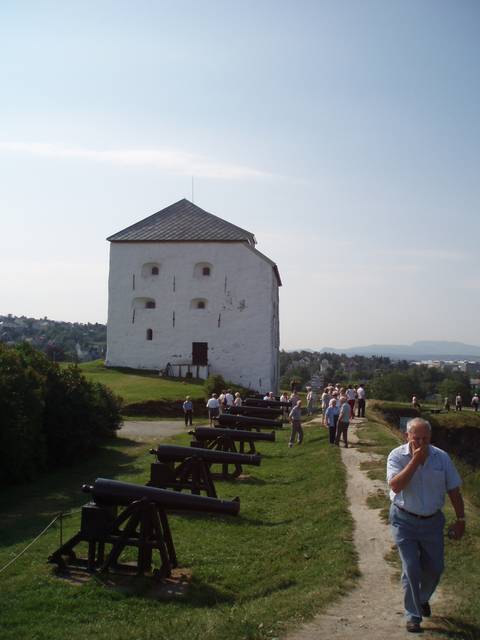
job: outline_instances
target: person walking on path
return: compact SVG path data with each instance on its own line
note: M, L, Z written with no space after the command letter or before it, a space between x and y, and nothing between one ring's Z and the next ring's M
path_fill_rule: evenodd
M207 402L206 406L208 410L209 417L210 423L210 427L214 427L214 420L219 416L220 408L220 404L216 393L213 393L211 397Z
M351 420L352 418L353 420L355 407L356 393L355 389L353 388L351 384L350 383L347 387L345 395L346 395L347 401L350 406L351 410L350 415L351 413Z
M225 395L225 404L227 411L233 407L234 405L234 397L231 390L232 389L228 389Z
M285 406L282 406L282 419L284 422L288 421L289 408L287 405L283 405ZM289 398L287 392L284 391L280 396L279 401L283 403L287 403L289 402Z
M291 404L291 409L293 409L296 405L299 400L301 400L300 396L298 395L296 391L290 395L289 401Z
M420 403L419 403L416 395L414 395L411 400L412 408L420 411L421 410L421 406Z
M314 394L313 389L309 388L306 396L307 404L307 415L310 416L313 414L314 404Z
M292 447L295 442L295 438L297 440L297 444L301 444L303 440L303 429L301 423L301 400L298 400L291 410L289 414L289 418L291 423L291 431L289 443L288 447Z
M351 407L347 401L347 399L345 396L341 396L340 401L340 405L338 418L336 430L335 443L339 447L340 438L342 437L344 444L345 448L348 448L348 438L347 434L351 416Z
M183 404L183 409L185 422L185 426L192 426L193 412L193 404L190 398L190 396L186 396L186 398Z
M480 398L478 394L479 393L475 393L473 397L472 396L471 405L472 407L475 412L478 412L480 403Z
M336 432L339 413L339 407L337 407L337 402L335 398L332 398L329 403L329 405L325 413L325 422L329 430L329 443L334 444L335 442Z
M462 407L463 403L462 396L459 394L461 393L457 393L455 400L455 411L462 411Z
M326 387L323 392L321 398L321 404L323 420L325 423L325 414L327 409L329 405L330 399L329 389L330 388Z
M449 530L451 537L459 540L465 532L465 518L463 498L460 492L461 479L452 461L446 452L430 444L431 436L431 425L423 418L413 418L407 425L407 443L396 448L389 455L387 461L387 479L390 489L391 508L390 513L391 531L402 562L402 581L404 592L404 604L407 620L406 627L408 632L421 632L421 618L431 616L429 600L436 588L444 568L443 532L445 520L442 510L447 493L455 511L456 520Z
M365 417L366 394L363 384L359 384L357 390L357 417Z

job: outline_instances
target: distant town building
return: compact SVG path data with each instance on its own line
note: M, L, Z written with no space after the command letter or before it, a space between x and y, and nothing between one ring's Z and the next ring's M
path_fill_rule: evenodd
M320 371L322 373L326 373L329 367L330 367L330 363L328 359L325 358L321 360Z
M106 365L164 371L167 375L205 377L212 373L218 373L228 380L264 392L278 390L279 372L279 306L278 289L281 283L277 265L255 248L256 241L253 234L210 213L184 199L109 237L110 245L110 259Z

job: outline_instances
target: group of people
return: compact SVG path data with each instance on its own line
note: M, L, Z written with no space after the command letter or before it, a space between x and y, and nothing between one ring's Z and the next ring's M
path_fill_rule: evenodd
M341 438L345 447L348 447L348 428L351 421L355 416L355 406L357 409L357 417L365 417L366 393L363 385L354 386L350 384L345 387L341 387L338 385L328 385L322 394L321 400L323 420L325 425L329 431L329 443L339 446Z
M476 391L471 400L470 404L474 411L478 412L480 404L480 397ZM460 393L457 393L455 400L455 411L462 411L463 405L463 399ZM445 404L445 409L449 410L450 406L449 399L445 398L444 406ZM448 403L448 409L447 405Z
M206 407L208 411L210 426L213 426L215 419L222 413L228 411L228 409L234 406L242 406L242 399L239 392L233 393L231 389L224 390L219 394L213 393L207 402Z
M330 384L325 388L322 394L321 399L322 414L325 415L328 408L332 400L335 400L335 404L339 407L341 398L345 398L351 410L351 417L355 416L355 407L357 411L357 417L365 417L366 395L364 384L354 385L349 384L345 387L341 387L338 383L336 385Z
M478 412L480 405L480 399L479 395L476 391L471 399L470 405L475 412ZM462 411L463 405L463 398L459 392L455 397L455 411ZM421 406L418 400L416 395L414 395L411 401L412 407L418 410L421 410ZM451 405L449 397L444 397L443 407L445 411L450 411Z

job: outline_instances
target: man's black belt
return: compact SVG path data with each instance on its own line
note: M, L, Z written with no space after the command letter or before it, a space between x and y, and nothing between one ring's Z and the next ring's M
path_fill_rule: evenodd
M433 517L438 514L438 510L432 514L428 515L421 515L413 513L395 504L395 507L411 516L415 517L419 519L428 519Z

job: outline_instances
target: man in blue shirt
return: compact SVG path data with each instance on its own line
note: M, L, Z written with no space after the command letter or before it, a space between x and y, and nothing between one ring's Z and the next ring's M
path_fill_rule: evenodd
M387 480L389 484L391 501L390 518L391 530L402 561L402 580L408 632L421 632L421 618L430 616L429 600L437 585L444 568L443 531L445 519L441 510L447 493L458 518L451 528L453 538L460 539L465 531L464 503L460 492L461 478L447 453L431 444L431 426L426 420L415 418L407 424L407 443L394 449L387 458Z

